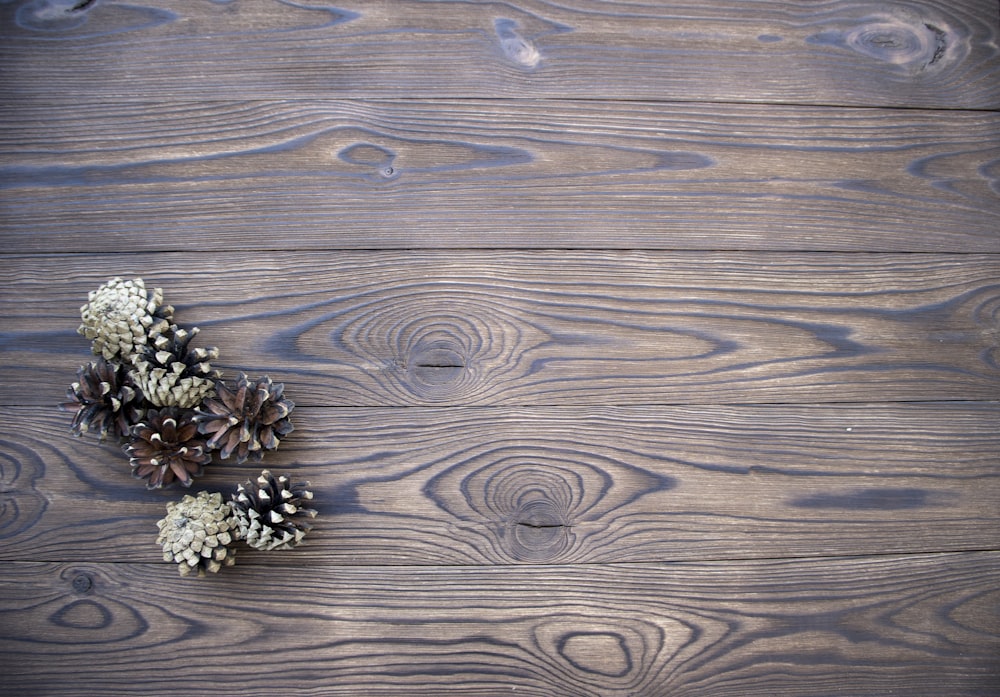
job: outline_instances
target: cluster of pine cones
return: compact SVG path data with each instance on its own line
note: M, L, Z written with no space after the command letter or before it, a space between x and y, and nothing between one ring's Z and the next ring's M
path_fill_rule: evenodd
M82 306L79 333L91 340L96 360L79 368L77 381L69 388L64 409L73 413L73 434L96 433L101 441L118 440L129 459L133 475L154 490L177 482L187 487L217 455L222 460L235 456L236 462L260 461L266 451L277 449L280 439L293 430L289 416L295 405L283 396L283 385L266 376L252 382L244 373L231 385L209 363L219 357L218 348L193 348L189 346L200 330L179 328L173 321L173 307L163 304L162 289L147 290L142 279L115 278L89 294L88 302ZM294 484L265 470L257 480L239 485L227 503L221 494L200 493L167 505L168 515L157 524L165 560L177 562L182 574L214 572L234 562L233 542L241 540L258 549L289 549L300 543L317 512L307 506L312 497L307 484Z

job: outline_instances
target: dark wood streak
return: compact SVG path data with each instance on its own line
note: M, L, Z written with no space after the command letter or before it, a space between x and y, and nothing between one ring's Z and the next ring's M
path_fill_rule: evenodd
M235 695L278 680L272 669L281 664L280 687L285 694L376 695L453 693L597 696L794 695L871 694L892 690L924 695L985 695L993 691L998 641L989 618L995 614L1000 556L996 552L887 558L564 567L395 569L312 566L307 574L289 566L254 575L231 574L199 588L182 603L168 601L179 592L172 570L157 565L12 563L0 579L0 608L6 621L0 647L5 662L2 694L90 694L111 688L118 695L189 694L208 680L220 680ZM85 594L74 589L82 575L93 584Z
M51 106L18 105L0 130L0 233L6 241L2 253L58 250L89 252L188 250L461 247L552 247L697 249L1000 252L999 117L996 113L623 103L588 101L417 101L382 103L315 101L126 105L78 103L53 115Z
M698 254L570 252L453 252L270 254L264 265L251 253L19 258L12 273L0 278L0 314L6 317L0 395L5 404L55 404L87 352L86 341L74 334L80 297L112 275L133 272L166 289L182 325L202 327L206 343L220 347L219 367L265 373L287 384L299 404L326 406L703 403L707 402L839 402L1000 398L999 348L1000 260L997 256L809 255ZM42 302L22 305L25 294ZM233 273L217 274L221 264Z
M0 4L0 61L6 66L0 92L4 97L74 104L78 99L157 100L165 98L313 98L514 97L686 100L957 108L998 108L1000 96L996 80L998 23L997 6L992 0L959 0L888 4L847 1L792 5L741 2L685 3L632 2L627 5L585 2L546 3L529 0L493 5L465 2L398 2L383 4L349 0L326 6L246 0L224 3L147 0L140 4L98 3L74 13L72 0L59 13L57 0ZM143 80L135 80L134 67L141 65Z
M607 563L972 550L990 548L1000 532L997 422L1000 410L996 403L910 405L478 409L296 409L296 429L267 460L268 466L313 484L320 516L307 544L288 555L239 552L251 564L397 564L420 565L559 563ZM69 436L67 416L30 408L0 408L0 445L16 469L43 458L49 465L44 478L22 478L6 483L8 497L48 502L46 509L7 520L0 530L0 560L157 561L161 558L149 532L180 490L148 492L130 476L125 458L113 447ZM193 489L228 491L259 472L259 467L217 463L209 467Z

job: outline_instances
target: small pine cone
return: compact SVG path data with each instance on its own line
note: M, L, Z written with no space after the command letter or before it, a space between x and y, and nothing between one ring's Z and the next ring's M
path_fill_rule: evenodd
M133 476L147 480L147 489L157 489L177 481L186 486L190 486L193 477L202 474L203 466L211 462L211 455L204 440L197 438L197 426L191 418L191 412L172 408L165 408L160 410L150 409L143 421L133 427L131 441L123 448L130 458Z
M132 376L135 382L143 392L147 400L157 407L179 407L185 409L193 408L215 392L215 381L221 374L211 368L209 361L218 358L218 348L189 348L190 340L199 333L199 328L193 328L190 332L172 325L167 332L155 336L143 351L134 356Z
M249 546L263 550L282 550L291 549L300 543L312 525L306 518L316 517L316 510L306 507L313 498L312 492L306 489L309 483L290 484L286 476L275 477L265 469L255 482L248 481L238 487L231 501L233 515L238 527L238 534Z
M100 358L78 369L78 381L73 383L67 392L67 397L70 401L60 405L63 410L73 412L72 432L78 436L92 430L97 432L102 442L109 436L120 440L128 437L133 426L141 419L145 409L142 395L132 382L125 366Z
M233 543L236 523L230 505L225 503L221 494L203 491L194 496L186 495L178 502L167 503L167 516L158 521L159 534L156 542L161 545L165 561L178 563L180 576L187 576L194 572L203 577L206 572L216 573L223 567L235 564L235 551L228 546Z
M234 390L220 380L216 385L216 396L205 400L196 411L195 419L202 434L211 435L208 441L208 448L220 449L220 459L226 459L235 453L237 457L237 463L243 463L248 459L260 461L265 450L273 450L277 448L282 437L293 431L293 426L288 417L294 407L294 402L283 398L283 383L274 383L266 376L251 384L246 375L241 373Z
M162 305L162 291L158 288L148 292L141 277L126 281L116 277L89 294L87 303L80 308L82 322L77 331L92 341L92 352L109 360L117 359L126 362L146 345L149 337L166 329L173 312L173 307Z

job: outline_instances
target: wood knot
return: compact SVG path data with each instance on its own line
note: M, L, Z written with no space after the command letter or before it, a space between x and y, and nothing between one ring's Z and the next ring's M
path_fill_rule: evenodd
M426 386L434 386L449 385L460 381L466 369L466 360L462 353L462 348L447 342L432 342L431 345L418 347L409 361L409 374L414 381Z
M405 370L405 384L409 391L424 401L435 402L456 400L475 389L475 376L469 366L472 341L468 335L463 336L456 332L447 330L439 326L429 331L406 350L406 357L402 365Z
M647 493L669 489L674 486L673 480L569 444L548 440L535 446L531 444L531 434L525 434L521 443L489 448L440 473L427 483L424 493L440 507L464 523L463 529L488 537L481 546L496 553L503 562L541 563L570 560L584 549L590 531L600 530L616 517L628 515L627 508Z
M577 473L570 469L538 463L525 462L510 465L496 472L490 481L483 482L485 503L502 526L497 533L506 552L515 560L535 563L555 560L572 548L575 538L572 529L575 504L584 498L583 483Z
M880 13L869 16L849 28L820 32L807 38L807 42L816 45L827 45L850 50L883 63L905 68L911 72L922 72L952 61L956 40L942 19L919 16L914 12L900 8L890 13Z
M71 584L74 591L83 594L89 592L93 587L93 579L89 574L83 573L78 573L72 580Z
M523 68L534 68L541 62L541 55L533 42L521 35L516 21L508 19L497 19L494 23L495 30L503 53L510 61Z
M527 561L546 561L557 557L572 544L571 526L564 520L564 512L554 503L545 499L534 499L523 504L510 516L505 534L511 553L519 559Z
M47 32L66 31L77 28L85 23L88 11L95 3L91 0L33 0L19 7L15 15L15 22L22 27L30 30Z

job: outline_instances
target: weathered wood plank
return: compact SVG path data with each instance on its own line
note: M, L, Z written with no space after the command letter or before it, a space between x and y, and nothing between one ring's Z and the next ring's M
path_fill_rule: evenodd
M993 695L999 682L1000 623L997 614L1000 553L968 553L917 557L564 568L437 569L277 567L183 583L162 567L126 564L9 564L0 569L0 601L5 629L0 635L4 696L189 695L211 688L225 694L258 694L261 684L284 695L443 695L629 696L876 695L895 693L953 697Z
M237 558L257 563L317 562L338 564L487 565L521 563L605 563L956 551L994 548L1000 536L1000 403L944 403L927 405L802 407L446 409L298 409L293 416L297 428L264 463L272 469L312 483L320 516L304 547L285 554L240 550ZM129 474L127 461L117 448L68 435L69 418L52 410L0 409L0 451L4 452L3 515L0 524L0 560L160 561L155 522L163 516L165 503L182 496L177 489L149 492ZM260 471L260 466L218 463L208 467L194 488L228 492Z
M60 402L79 365L88 359L88 343L75 332L86 293L114 275L142 275L151 286L163 286L181 325L202 327L199 343L220 347L218 368L270 374L302 405L337 406L707 403L785 403L1000 399L998 308L1000 304L1000 257L993 255L838 255L692 254L585 252L424 252L113 255L2 257L0 313L5 319L0 369L0 404L50 405Z
M9 105L0 126L0 232L5 252L313 248L514 247L1000 252L999 114L986 112L954 113L732 105L680 105L585 102L406 102L378 103L312 101L219 103L81 104L54 112L51 106Z
M979 108L1000 107L997 4L991 0L934 0L888 4L853 0L795 3L753 1L599 3L579 0L557 4L528 0L506 3L343 0L335 6L254 0L220 3L145 0L140 4L62 0L24 0L0 5L0 62L4 67L0 89L4 101L29 99L73 105L78 99L134 100L170 98L441 97L567 97Z

